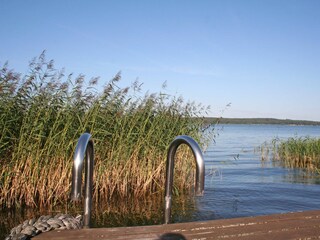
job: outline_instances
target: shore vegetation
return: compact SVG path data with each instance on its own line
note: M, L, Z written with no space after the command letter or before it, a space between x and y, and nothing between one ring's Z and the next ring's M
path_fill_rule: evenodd
M300 137L295 137L284 140L274 139L270 145L266 144L261 147L262 158L263 160L268 159L268 157L271 153L273 161L279 162L283 166L290 168L299 168L304 169L311 172L320 173L320 138Z
M301 125L318 126L320 125L320 121L296 120L285 119L265 118L224 118L220 117L220 118L209 117L204 120L208 124L218 122L221 124L264 124L285 125Z
M201 116L205 115L208 107L185 101L182 97L172 96L166 93L164 88L157 93L143 92L141 84L136 80L131 86L121 87L121 73L116 74L111 81L101 84L99 78L86 79L84 75L65 74L63 70L54 69L54 61L47 61L44 52L30 62L28 73L24 75L13 71L6 62L0 70L0 206L5 207L13 207L26 206L39 207L63 205L69 201L73 155L78 138L85 132L92 134L95 149L94 186L93 201L95 203L117 199L136 198L161 193L164 187L166 154L170 142L178 135L190 135L203 147L211 140L208 131L202 131L204 120ZM174 189L177 193L192 188L194 180L193 156L187 147L180 146L176 160Z

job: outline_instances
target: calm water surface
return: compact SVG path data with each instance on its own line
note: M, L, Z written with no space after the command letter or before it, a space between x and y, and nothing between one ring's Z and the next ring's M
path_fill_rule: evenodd
M258 125L223 125L218 127L218 131L219 135L205 152L206 172L205 196L197 199L196 203L197 207L192 220L201 220L261 215L294 211L299 211L315 209L320 209L320 181L319 177L311 176L300 170L289 169L275 165L271 161L261 162L261 154L254 149L265 142L270 142L275 138L286 139L290 137L303 136L320 137L320 126Z
M173 222L181 222L262 215L316 209L320 209L320 181L319 177L308 175L304 171L284 168L275 164L271 161L261 161L261 154L254 150L265 142L270 142L275 138L285 139L298 136L320 137L320 126L259 125L218 125L217 130L218 135L212 143L204 153L206 165L205 193L203 197L195 198L191 196L184 197L184 201L178 200L176 196L173 200ZM147 202L138 207L138 213L125 215L119 212L94 214L94 227L102 227L157 224L162 224L162 203ZM8 214L4 213L0 217L16 223L17 214L13 213ZM8 224L2 225L2 231L8 231ZM30 219L26 215L19 218Z

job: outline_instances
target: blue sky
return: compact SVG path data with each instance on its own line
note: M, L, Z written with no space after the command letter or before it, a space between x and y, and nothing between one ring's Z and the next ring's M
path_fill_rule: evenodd
M28 62L46 49L48 59L54 59L57 68L65 68L67 73L84 74L89 78L97 76L106 81L112 78L118 71L122 71L122 85L129 85L137 79L144 84L142 89L154 92L160 91L163 82L167 81L167 92L173 95L181 95L187 100L191 100L211 106L211 116L235 117L270 117L288 119L320 120L320 1L316 0L246 0L222 1L209 0L195 1L185 0L86 1L78 0L57 0L53 1L33 0L0 0L1 15L0 60L1 65L8 60L11 68L23 73L27 71ZM232 106L223 111L229 102Z

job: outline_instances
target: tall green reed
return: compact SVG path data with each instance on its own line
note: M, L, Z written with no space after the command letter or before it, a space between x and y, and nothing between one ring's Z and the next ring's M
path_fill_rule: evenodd
M272 154L272 160L280 162L284 166L290 168L300 168L305 169L312 172L319 172L320 166L320 138L300 137L295 137L284 140L276 139L273 140L271 145L265 144L262 148L262 159L268 159L267 155Z
M9 69L7 62L0 71L0 134L0 203L3 207L22 206L53 206L67 203L69 194L73 151L80 135L84 132L90 132L93 136L95 147L94 196L95 203L117 198L142 197L162 192L164 184L166 151L175 136L183 134L192 136L203 146L209 142L211 137L207 131L201 131L203 124L202 116L207 111L206 107L185 101L180 97L171 96L162 91L153 94L143 93L138 82L124 88L118 86L121 79L120 72L99 90L98 78L92 78L88 83L83 75L74 76L55 69L53 61L47 61L44 52L38 57L32 60L29 66L29 72L24 76ZM192 155L188 149L180 147L176 167L175 189L181 191L189 189L193 183Z

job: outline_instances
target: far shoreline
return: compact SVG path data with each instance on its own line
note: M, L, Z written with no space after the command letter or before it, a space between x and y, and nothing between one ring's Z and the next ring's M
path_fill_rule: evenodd
M320 122L319 121L301 120L281 119L271 118L225 118L209 117L205 117L204 120L205 124L217 124L215 123L222 124L263 124L284 125L301 125L316 126L320 126Z

